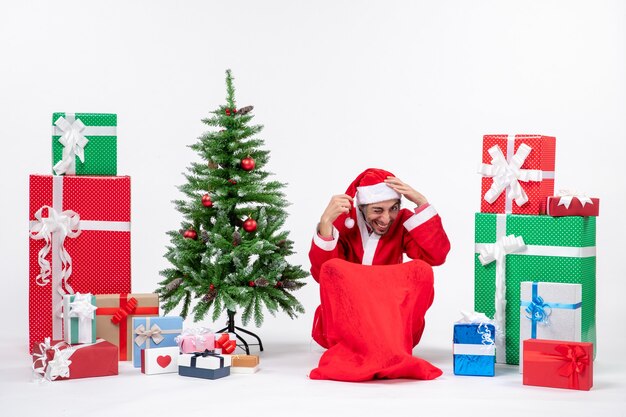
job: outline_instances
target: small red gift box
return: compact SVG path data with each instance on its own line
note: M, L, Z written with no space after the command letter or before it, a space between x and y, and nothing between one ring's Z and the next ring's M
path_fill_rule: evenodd
M593 343L534 339L523 340L523 384L528 385L581 390L590 390L593 384Z
M118 374L118 347L102 339L98 339L94 344L70 345L61 340L52 341L48 337L44 342L34 346L33 354L33 370L42 377L50 381L57 380L116 375Z
M34 345L50 335L54 340L63 339L61 310L63 294L84 293L100 294L130 292L131 286L130 245L130 177L60 176L30 175L30 206L29 210L30 228L29 251L29 346L31 353Z
M482 164L478 171L482 176L481 213L501 213L538 215L546 197L554 195L555 146L556 137L537 135L483 135L483 149Z
M583 195L565 194L566 195L553 196L547 197L545 205L545 214L553 217L574 216L599 216L599 198L591 198Z

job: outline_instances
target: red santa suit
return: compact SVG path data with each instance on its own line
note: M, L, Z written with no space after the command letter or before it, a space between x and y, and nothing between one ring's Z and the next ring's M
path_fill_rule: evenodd
M402 263L404 254L413 259L420 259L433 266L440 265L444 262L451 245L442 225L441 219L433 206L426 204L412 211L407 209L401 209L387 232L382 235L371 233L363 215L358 208L358 204L369 204L402 197L382 181L387 177L394 175L386 171L375 169L368 169L358 177L345 193L354 197L355 203L349 214L340 215L333 223L333 239L326 239L316 233L313 238L309 254L312 276L318 283L321 266L329 259L338 258L354 263L365 265L388 265ZM321 346L328 348L329 344L325 336L323 317L323 305L319 305L315 313L312 336ZM420 317L421 324L414 328L413 345L416 345L423 329L423 317ZM424 314L432 301L432 294L429 301L423 310Z

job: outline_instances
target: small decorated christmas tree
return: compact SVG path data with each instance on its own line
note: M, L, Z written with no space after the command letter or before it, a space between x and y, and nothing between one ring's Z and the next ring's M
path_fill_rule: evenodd
M225 309L231 318L239 311L244 325L253 317L257 327L262 324L264 306L273 315L280 309L292 318L304 312L303 305L290 293L306 284L302 281L308 274L299 266L291 265L286 258L293 253L293 242L288 238L289 232L281 230L287 215L285 208L288 204L282 191L284 183L268 180L270 173L264 170L270 152L261 149L265 142L255 137L264 127L251 124L253 106L237 109L231 72L226 70L227 105L223 105L202 121L213 129L203 135L190 147L198 152L204 162L191 164L185 175L187 182L178 187L187 199L174 201L177 209L184 217L179 231L170 231L171 243L165 255L172 266L160 272L164 278L156 292L160 294L163 308L166 314L182 302L181 316L187 317L192 309L194 321L202 320L212 308L212 318L215 322Z

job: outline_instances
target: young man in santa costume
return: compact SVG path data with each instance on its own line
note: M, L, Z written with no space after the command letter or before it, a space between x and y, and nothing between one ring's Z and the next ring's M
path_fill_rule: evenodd
M381 169L369 168L359 175L348 188L345 194L333 196L322 215L310 249L311 272L314 279L319 282L321 266L329 259L338 258L354 263L365 265L389 265L402 263L404 253L410 258L425 260L424 268L443 264L450 249L450 243L442 225L441 218L423 195L390 173ZM323 317L323 305L320 305L315 314L312 336L321 346L328 348L329 344L325 336ZM400 207L402 195L416 206L413 210ZM424 315L432 300L433 290L432 286L426 289L431 294L424 294L426 300L430 300L423 308ZM414 340L414 346L419 341L420 329ZM423 330L423 316L420 325Z

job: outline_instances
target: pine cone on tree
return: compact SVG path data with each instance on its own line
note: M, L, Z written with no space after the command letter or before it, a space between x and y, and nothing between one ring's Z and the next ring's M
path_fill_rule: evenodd
M264 287L268 286L269 282L265 277L260 277L255 280L255 285L258 287Z
M236 230L233 234L233 246L238 246L241 242L241 234L237 231Z
M214 300L216 298L217 294L217 290L218 289L212 288L203 296L202 301L205 302L210 302Z
M166 290L169 292L176 290L182 283L183 281L183 279L179 277L174 279L165 286Z
M238 110L238 114L240 115L244 115L248 113L253 110L254 107L252 106L247 106L243 107Z
M209 242L209 236L207 232L206 231L202 231L201 234L201 238L205 244Z
M297 287L297 284L294 282L290 280L286 280L284 281L283 282L283 288L288 289L293 289Z

